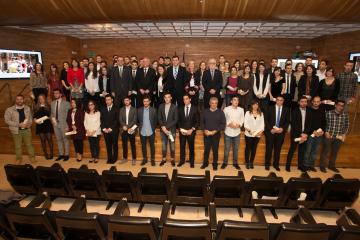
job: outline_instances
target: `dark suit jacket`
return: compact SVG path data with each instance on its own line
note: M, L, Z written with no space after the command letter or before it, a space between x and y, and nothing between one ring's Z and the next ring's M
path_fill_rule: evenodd
M149 107L149 114L150 122L153 132L155 132L155 130L157 123L157 110L155 108L151 107ZM137 109L137 117L139 125L139 130L141 133L141 129L143 125L143 117L144 107L142 107Z
M158 111L158 122L160 126L160 127L164 126L174 134L176 131L176 126L178 119L178 112L177 107L173 104L171 104L168 114L168 116L166 120L165 109L165 103L164 103L160 105Z
M172 66L170 66L167 70L167 77L168 81L172 82L174 87L172 93L172 95L177 97L178 98L183 96L185 91L184 88L185 87L186 73L187 72L185 68L181 66L178 67L178 71L176 79L174 77L173 71L174 67Z
M274 104L273 106L269 106L269 109L266 115L265 116L265 131L268 133L270 133L271 129L276 125L276 108ZM282 111L280 119L280 128L284 128L283 129L282 135L283 133L284 135L287 130L290 122L290 111L287 107L283 106L282 109Z
M291 99L293 99L295 95L296 86L297 86L296 82L296 78L292 73L291 75L290 90ZM285 71L282 75L285 81L285 84L287 84L287 80L285 76ZM286 92L286 89L285 90Z
M107 92L110 93L112 92L110 86L111 79L111 75L109 73L107 77L106 88ZM100 92L101 94L104 90L103 76L100 76L99 79L99 86Z
M319 80L318 76L314 75L313 74L312 79L310 85L310 96L313 97L317 95L318 93ZM298 98L300 99L301 96L305 95L306 91L306 86L307 76L305 75L303 75L300 79L298 83Z
M140 89L149 90L149 95L152 95L155 88L156 83L156 79L157 79L155 70L153 68L149 67L147 72L146 77L144 73L144 68L138 68L135 79L136 89L138 95L140 95Z
M77 133L78 134L72 135L73 140L74 139L84 139L85 137L85 133L86 133L84 125L84 120L85 112L81 109L77 109L75 115L74 120L75 118L75 125ZM72 124L72 119L71 117L72 109L69 109L68 113L67 114L67 119L66 119L69 130L69 131L73 131Z
M105 106L102 108L101 109L101 130L105 128L110 128L114 131L118 131L119 127L119 112L118 108L113 105L110 112L108 111L107 106Z
M199 113L197 108L198 107L192 104L190 109L188 117L185 117L185 106L181 106L178 111L178 124L179 128L182 128L188 130L192 128L197 128L199 125Z
M162 85L163 83L163 93L169 92L172 93L174 88L174 84L171 79L168 78L166 74L164 77L163 75ZM158 83L157 85L159 77L160 76L157 76L155 85L154 90L157 96L158 88Z
M305 121L304 131L302 131L302 125L300 108L298 107L297 107L292 111L291 116L291 138L294 139L300 137L301 134L303 133L307 134L311 134L311 129L312 131L311 124L311 110L310 108L306 108Z
M133 90L132 89L131 73L131 69L127 66L123 66L122 76L120 76L119 68L117 67L113 67L111 72L110 83L110 87L113 92L115 92L115 96L116 98L120 97L121 99L128 95L128 92Z
M130 107L128 118L128 124L126 124L126 108L125 106L120 109L119 119L121 127L126 126L129 128L130 128L134 125L137 124L137 112L136 108L135 108L131 106Z
M213 95L220 95L220 91L222 84L222 74L219 70L215 69L214 73L214 77L212 80L210 70L208 69L209 70L204 71L202 80L203 86L205 90L205 94L210 94L209 91L211 89L215 89L216 91L217 92Z
M191 73L187 71L186 73L185 82L185 87L187 87L189 88L185 91L188 92L191 90L195 91L197 94L200 88L200 84L201 72L199 71L197 71L193 74L192 75ZM195 88L190 88L190 83L192 76L193 75L194 79L194 85L198 87L197 89Z

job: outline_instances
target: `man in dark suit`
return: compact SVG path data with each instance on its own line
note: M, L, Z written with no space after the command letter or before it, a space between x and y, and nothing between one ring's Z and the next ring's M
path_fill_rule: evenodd
M268 112L265 117L265 131L266 141L265 164L265 169L269 171L271 160L272 154L274 151L274 156L273 167L278 171L280 171L279 165L280 153L284 140L285 134L288 128L290 119L290 113L287 107L283 106L284 102L284 97L281 95L276 98L276 105L270 106Z
M177 104L178 106L182 106L183 104L182 98L185 93L185 81L187 76L187 72L185 68L179 65L180 64L178 56L173 56L172 59L172 66L168 67L167 70L167 80L172 83L173 83L174 87L171 93L174 98L173 102Z
M209 101L211 97L216 97L218 100L218 108L220 108L222 104L221 98L220 95L220 91L222 84L222 73L217 69L216 68L216 59L212 58L213 59L209 59L208 64L209 69L205 70L203 74L202 85L203 83L204 91L204 108L209 108Z
M136 99L137 93L136 84L136 75L138 68L138 62L137 60L133 60L131 63L131 72L132 90L132 94L130 100L131 98L131 104L134 108L136 105Z
M148 96L144 96L143 99L143 107L139 108L137 111L138 120L139 124L139 129L142 148L143 158L141 165L145 165L148 161L147 154L147 150L146 146L147 140L149 141L151 154L151 165L155 167L155 130L157 122L157 116L156 109L150 106L151 102L150 97Z
M124 62L123 57L118 57L117 60L117 67L113 67L111 72L110 87L112 94L115 98L115 105L119 107L120 106L122 105L122 101L125 96L130 96L132 93L132 88L131 71L129 67L124 65Z
M132 165L135 165L136 161L136 151L135 138L137 119L137 112L135 108L131 105L131 101L130 96L126 96L123 101L124 106L120 110L119 120L120 122L120 126L122 130L121 136L122 138L123 156L124 162L127 161L128 153L128 140L130 141L132 157Z
M286 166L286 171L290 172L290 168L292 159L297 146L299 146L298 153L298 169L306 172L304 165L304 158L306 146L307 139L312 130L311 125L311 110L307 106L308 102L306 97L302 96L299 100L299 107L292 110L291 117L291 144L288 152Z
M274 72L275 67L277 67L278 63L278 59L276 58L272 58L270 64L270 68L267 69L267 71L270 75L271 74Z
M162 160L160 166L164 165L166 163L167 147L168 143L170 143L171 166L175 166L175 142L176 130L176 126L178 119L178 112L176 105L171 103L172 99L172 95L168 92L164 94L164 103L159 106L158 113L158 122L160 126L160 132L162 143Z
M116 162L118 157L118 148L119 120L118 122L119 117L119 113L118 108L115 107L113 103L113 99L112 95L108 94L105 98L106 107L105 105L101 110L101 128L104 135L105 143L106 143L107 153L108 158L107 163L111 164Z
M287 64L285 67L285 72L283 73L283 77L285 80L285 84L284 105L289 108L292 108L296 106L296 103L293 103L294 95L295 97L296 81L296 77L293 75L292 66L291 64Z
M144 96L148 96L151 98L152 95L155 88L156 80L156 71L152 68L150 66L150 59L148 58L144 58L142 62L142 67L138 69L135 78L136 89L137 95L137 107L139 107L143 106L143 100Z
M193 168L194 166L194 148L196 129L199 124L199 114L196 106L191 104L191 97L188 95L184 95L183 98L184 106L179 107L178 120L179 131L180 137L180 163L176 166L181 167L185 162L185 152L186 142L188 142L190 167Z

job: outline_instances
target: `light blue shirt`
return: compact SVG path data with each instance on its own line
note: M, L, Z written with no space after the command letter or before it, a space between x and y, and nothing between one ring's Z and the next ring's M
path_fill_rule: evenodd
M144 136L150 136L154 133L153 132L151 125L149 114L149 109L151 108L147 107L149 108L144 108L143 115L143 125L141 129L141 135Z

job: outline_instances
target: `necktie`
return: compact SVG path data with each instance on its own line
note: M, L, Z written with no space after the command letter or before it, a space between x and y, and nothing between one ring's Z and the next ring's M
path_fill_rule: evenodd
M214 70L211 70L211 78L213 81L214 77Z
M189 107L187 105L186 110L186 116L184 117L188 117L189 113Z
M147 68L144 68L144 76L146 76L147 72Z
M286 93L289 94L290 92L290 74L287 74L287 78L286 89Z
M111 110L111 107L108 107L108 112L112 111Z
M279 127L280 125L280 121L281 107L278 107L278 111L276 119L276 127Z
M133 70L132 73L132 77L135 78L136 74L136 70Z
M121 65L119 68L119 73L120 77L122 77L123 69L123 67Z
M58 112L59 102L57 99L56 104L56 119L58 122Z
M177 68L174 68L174 79L176 79L177 78L178 70Z

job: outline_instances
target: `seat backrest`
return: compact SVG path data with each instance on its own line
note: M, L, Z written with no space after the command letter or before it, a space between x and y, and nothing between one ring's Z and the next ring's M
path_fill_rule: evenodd
M50 167L38 166L35 171L36 172L37 180L38 181L40 186L41 192L46 192L50 196L73 196L69 183L66 172L64 170L59 164L56 163Z
M144 167L138 174L137 181L137 188L136 186L138 201L142 202L155 203L162 203L166 200L169 200L170 192L170 181L167 173L148 173Z
M106 239L107 232L106 223L105 217L99 214L95 213L87 213L78 211L70 212L63 211L59 211L56 215L56 221L58 232L59 237L62 239Z
M108 200L120 200L125 197L128 201L137 201L136 192L136 184L135 179L130 171L117 171L115 167L113 167L109 170L104 170L101 175L102 181L104 185L104 191Z
M277 235L276 240L290 240L288 239L295 240L314 239L319 240L327 240L329 239L330 229L326 224L302 224L286 223L282 223L281 226L279 233Z
M161 238L163 240L181 240L185 239L198 240L211 240L212 238L210 228L210 224L208 220L183 220L167 219L164 224L162 231Z
M118 216L110 216L108 220L108 239L115 240L157 240L159 236L158 226L159 222L158 218L140 217Z
M37 194L39 191L39 185L37 181L35 171L31 164L19 165L8 164L4 166L8 181L14 189L16 191L19 193L24 194Z
M337 234L336 240L356 240L360 239L360 217L359 212L358 214L356 210L346 208L342 213L338 219L337 224L340 230L338 236Z
M236 240L247 239L268 240L269 238L269 227L267 223L255 222L247 222L237 221L225 220L218 223L217 235L216 240L229 240L227 239Z
M239 206L243 204L246 198L246 190L245 179L243 173L239 172L238 176L224 176L216 175L214 176L210 186L210 194L209 198L211 202L213 202L218 206L223 206L230 205L235 206L235 205Z
M324 182L320 199L318 203L318 207L323 208L340 209L346 206L351 206L352 204L357 198L359 194L360 183L360 179L346 179L342 178L338 173L333 177L328 179Z
M48 209L33 208L9 207L6 212L6 216L8 220L10 226L12 230L16 233L16 237L20 239L58 239L55 221L52 213Z
M72 168L68 169L68 177L71 189L75 196L79 196L84 195L88 198L93 199L104 199L105 197L103 186L101 179L98 173L95 169L89 169L84 165L78 169Z
M249 203L247 203L251 205L256 204L268 204L274 206L278 206L281 202L281 198L283 197L284 189L283 178L281 177L277 177L275 173L270 173L267 177L257 176L252 176L249 183ZM253 191L257 192L258 196L258 199L253 199L252 194ZM264 197L270 197L275 199L264 199Z

